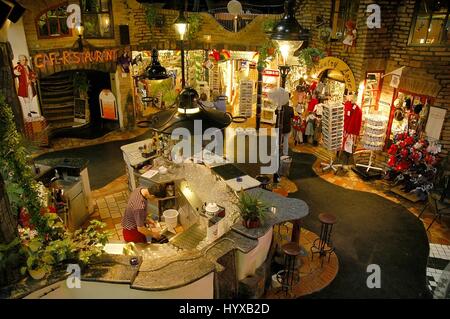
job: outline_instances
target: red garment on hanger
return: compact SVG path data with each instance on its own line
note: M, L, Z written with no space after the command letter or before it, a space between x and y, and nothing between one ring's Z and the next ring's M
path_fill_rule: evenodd
M312 82L309 88L309 90L311 93L314 92L315 88L316 89L318 82L314 81L315 82Z
M308 112L312 112L314 111L314 107L318 104L318 99L316 98L312 98L308 104Z
M360 107L358 105L354 104L350 101L346 101L344 105L344 131L348 134L352 134L358 136L360 133L362 122L362 111Z

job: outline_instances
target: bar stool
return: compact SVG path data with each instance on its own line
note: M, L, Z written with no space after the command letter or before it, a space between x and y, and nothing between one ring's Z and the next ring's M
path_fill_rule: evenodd
M324 213L319 214L319 219L321 223L321 228L320 237L314 240L313 244L311 248L311 257L313 261L314 254L319 254L319 258L325 257L328 253L328 263L330 260L331 255L335 250L332 243L331 237L333 226L336 222L336 217L332 214ZM322 260L321 266L323 266L323 258Z
M293 242L289 242L282 246L282 250L284 254L284 263L283 270L279 271L276 276L277 280L281 285L281 290L287 296L290 291L292 291L293 286L300 281L300 278L298 270L296 270L296 259L300 254L301 250L298 244Z

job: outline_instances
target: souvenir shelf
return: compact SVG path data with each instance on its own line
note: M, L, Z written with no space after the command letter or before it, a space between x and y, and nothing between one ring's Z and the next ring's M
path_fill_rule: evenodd
M382 171L383 169L372 165L373 163L372 161L374 157L373 151L382 150L384 145L386 126L388 120L386 117L379 115L368 115L365 120L364 134L362 141L364 150L360 152L370 152L368 165L362 164L356 164L356 166L361 167L367 168L367 173L371 169Z
M238 112L239 116L251 117L252 115L253 97L253 81L243 80L242 80L239 85L239 99Z
M218 63L216 62L213 67L213 68L209 70L209 86L213 94L214 94L217 96L221 94L220 89L220 76Z
M333 103L331 104L325 104L323 108L322 123L322 127L323 143L326 149L333 152L341 149L343 136L344 116L344 106L340 103ZM337 171L337 167L342 167L342 164L333 164L333 157L331 156L329 163L321 163L323 170L331 169L335 172Z
M268 93L273 90L279 86L279 81L280 75L278 70L267 69L263 71L262 95L263 97L263 104L261 110L261 122L265 123L274 124L276 123L276 107L268 98Z

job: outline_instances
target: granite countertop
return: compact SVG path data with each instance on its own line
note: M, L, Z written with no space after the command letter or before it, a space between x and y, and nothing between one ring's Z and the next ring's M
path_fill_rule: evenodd
M308 215L309 213L309 207L304 201L293 198L287 198L275 193L262 189L257 188L248 190L246 192L254 196L259 196L261 200L265 202L272 207L276 207L276 212L275 214L271 212L267 213L261 227L250 229L243 226L241 220L233 225L231 228L238 233L253 239L258 239L267 233L274 225L289 221L300 219Z
M130 260L133 256L117 255L111 255L105 254L95 260L82 274L81 279L87 281L95 281L115 283L123 283L130 284L133 282L142 263L142 257L138 257L138 265L131 265Z
M70 168L81 169L81 170L87 167L89 162L88 160L80 158L51 158L47 159L43 159L39 160L39 159L35 160L35 163L52 167L52 168L59 167Z
M32 293L41 289L49 286L67 278L69 275L67 272L65 266L60 269L56 269L48 276L41 280L35 280L29 277L24 278L24 279L17 283L12 285L0 288L0 299L18 299L23 298Z

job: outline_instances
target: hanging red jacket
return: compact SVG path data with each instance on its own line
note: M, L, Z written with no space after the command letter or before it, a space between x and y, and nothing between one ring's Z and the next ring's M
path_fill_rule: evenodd
M318 104L318 100L317 98L313 98L309 101L308 106L308 112L312 112L314 111L314 107Z
M350 101L346 101L344 105L344 131L348 134L359 135L360 133L362 122L362 111L360 107L358 105L354 104Z

